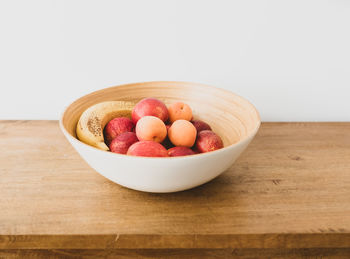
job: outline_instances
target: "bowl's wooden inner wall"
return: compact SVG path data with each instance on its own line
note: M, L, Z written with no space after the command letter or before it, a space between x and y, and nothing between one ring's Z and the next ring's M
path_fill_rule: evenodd
M224 142L225 146L236 143L243 138L256 129L260 121L258 113L252 105L241 97L227 91L198 84L192 83L168 82L147 82L120 86L104 89L85 96L72 103L66 110L63 116L62 121L65 128L72 136L76 137L75 130L78 120L83 111L92 105L102 101L119 100L132 101L136 102L145 97L153 97L161 99L167 104L178 101L182 101L190 105L193 110L194 118L201 119L209 123L215 132L220 135Z

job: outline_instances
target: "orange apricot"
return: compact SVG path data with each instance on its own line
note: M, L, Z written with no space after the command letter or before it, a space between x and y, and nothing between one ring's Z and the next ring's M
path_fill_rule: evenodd
M177 120L181 120L179 119L190 121L192 118L192 110L189 105L186 104L182 102L177 102L172 104L168 107L169 115L169 119L171 123L172 123Z
M157 117L151 116L145 116L138 120L138 121L136 125L136 132L137 138L141 141L150 141L161 142L166 138L167 134L167 130L165 125L163 121Z
M176 146L192 147L194 145L196 138L197 133L196 129L192 123L186 120L177 120L173 123L169 129L168 134L168 136L171 142Z

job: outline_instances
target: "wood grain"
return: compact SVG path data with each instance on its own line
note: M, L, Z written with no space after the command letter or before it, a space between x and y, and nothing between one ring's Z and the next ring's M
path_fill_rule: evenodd
M281 259L318 259L322 258L335 259L346 259L350 258L350 249L336 248L337 249L321 248L313 248L309 249L132 249L104 249L98 250L94 249L80 250L58 250L60 249L44 250L33 249L27 250L18 250L14 249L8 250L0 250L0 258L12 259L23 258L29 259L33 258L38 259L82 258L99 258L138 259L142 258L149 259L163 258L172 259L194 259L198 258L203 259L221 258L242 259L254 259L258 258Z
M264 123L254 141L231 168L221 176L209 183L191 190L172 194L153 194L134 191L118 186L96 173L79 157L60 132L56 121L1 121L0 129L0 249L156 249L277 249L350 248L350 123Z

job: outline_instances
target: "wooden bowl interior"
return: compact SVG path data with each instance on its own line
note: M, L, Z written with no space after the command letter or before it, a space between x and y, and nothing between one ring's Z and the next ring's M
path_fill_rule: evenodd
M94 104L105 101L118 100L132 101L136 102L145 97L153 97L164 101L167 105L174 102L179 101L185 102L192 108L195 119L200 119L208 123L217 134L221 136L225 146L231 145L243 139L249 135L259 126L260 120L259 115L255 108L246 100L228 91L204 85L194 83L174 82L146 82L112 87L97 91L82 97L70 105L63 114L62 123L66 130L74 137L76 137L75 128L80 116L84 110Z

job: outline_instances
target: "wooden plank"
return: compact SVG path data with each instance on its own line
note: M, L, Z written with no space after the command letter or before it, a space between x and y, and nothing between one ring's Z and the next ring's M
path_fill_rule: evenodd
M79 157L60 132L56 121L0 121L0 249L13 248L77 249L82 248L100 249L108 247L121 248L303 248L329 247L338 248L350 247L350 123L264 123L256 138L231 169L211 182L192 190L170 194L151 194L129 190L109 181L95 172Z
M289 234L285 233L277 234L269 234L238 234L234 235L226 234L215 234L217 235L205 234L200 235L196 234L170 235L166 234L159 235L153 234L128 234L106 235L91 235L87 234L81 235L4 235L0 237L0 249L30 249L34 248L43 249L81 249L83 248L96 249L164 249L168 248L175 249L197 249L210 248L214 249L235 248L239 249L248 248L264 249L266 248L287 249L291 248L295 249L306 248L346 248L350 247L350 235L346 233L295 233Z
M38 250L34 249L26 250L17 250L13 249L9 250L0 250L0 258L14 259L21 258L51 259L72 258L114 258L123 259L146 258L191 259L201 258L199 259L225 258L254 259L258 258L293 259L300 259L304 258L311 259L327 258L346 259L350 258L350 249L331 249L318 248L314 249L289 249L285 250L277 249L159 249L106 249L98 250L94 249L82 250Z

